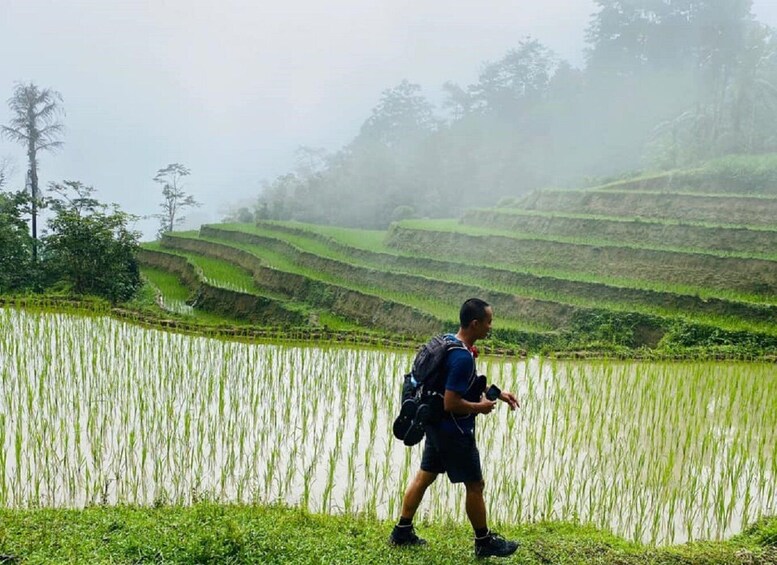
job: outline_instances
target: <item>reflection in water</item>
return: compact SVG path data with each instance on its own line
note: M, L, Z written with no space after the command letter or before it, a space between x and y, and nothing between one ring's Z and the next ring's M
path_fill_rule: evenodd
M262 503L279 501L323 512L364 512L387 518L395 518L406 482L420 462L421 447L409 449L392 438L390 424L398 404L401 376L410 363L412 352L397 353L378 350L245 344L145 330L105 318L26 313L0 308L0 504L7 506L81 506L92 503L190 502L201 498ZM777 371L773 365L735 363L557 362L539 359L503 360L480 358L478 368L505 389L517 391L522 405L516 413L503 406L477 423L492 520L509 522L557 519L591 522L633 539L661 543L726 536L741 530L742 525L776 509ZM420 511L422 517L465 520L462 491L441 480L434 484Z

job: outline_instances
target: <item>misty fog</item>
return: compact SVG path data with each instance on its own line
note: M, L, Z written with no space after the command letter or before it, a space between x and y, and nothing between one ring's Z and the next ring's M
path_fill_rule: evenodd
M98 197L139 215L158 213L159 187L152 181L157 170L173 162L191 169L185 188L205 205L188 213L190 227L225 217L269 217L381 227L398 218L455 215L465 207L495 204L545 186L579 186L627 172L684 167L726 153L774 152L777 71L771 25L777 22L777 7L767 1L664 2L652 11L605 0L590 2L547 1L518 6L509 2L422 3L340 2L324 6L299 0L278 5L227 2L216 5L186 2L102 3L7 0L0 5L0 47L4 53L0 89L8 100L17 82L31 82L61 92L66 113L62 150L41 156L41 186L70 179L95 187ZM6 190L24 188L25 155L22 148L3 138L0 143ZM153 237L155 220L139 223L147 239ZM10 110L2 104L0 122L7 124Z

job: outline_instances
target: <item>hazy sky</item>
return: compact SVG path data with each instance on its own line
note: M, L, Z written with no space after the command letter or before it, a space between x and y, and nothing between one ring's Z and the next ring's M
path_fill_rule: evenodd
M265 1L137 0L0 0L0 123L9 122L8 100L17 81L57 89L64 97L65 148L41 158L40 181L79 180L97 188L97 197L138 215L157 213L162 191L151 179L158 168L177 161L192 169L185 189L206 205L188 216L197 223L219 220L222 205L257 195L262 179L272 179L294 165L294 150L302 144L336 150L356 134L383 91L405 79L421 84L430 100L438 102L443 82L472 83L484 62L498 59L529 34L577 66L583 63L584 32L595 4L588 0L537 0L530 2L499 0L335 0L328 2L305 0ZM0 143L0 155L13 158L17 169L11 188L21 188L26 166L23 149L3 139ZM777 27L777 0L755 0L754 11L759 20ZM155 233L155 220L138 224L148 239Z

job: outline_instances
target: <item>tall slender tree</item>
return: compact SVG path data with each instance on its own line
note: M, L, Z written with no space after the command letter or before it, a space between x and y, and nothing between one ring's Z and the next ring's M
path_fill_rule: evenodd
M28 160L28 177L31 196L31 225L33 242L32 249L33 262L37 262L37 219L40 200L38 181L38 153L42 151L51 151L62 146L63 142L60 140L64 127L59 119L64 113L61 93L48 88L42 89L32 83L18 83L14 89L13 96L7 101L13 115L8 125L1 126L0 133L10 140L15 141L25 146Z
M190 170L182 164L172 163L158 170L153 180L162 186L163 202L159 205L163 212L155 215L160 221L160 227L157 234L160 238L164 233L172 231L176 225L184 221L185 217L179 213L185 208L196 207L202 205L183 190L183 178L190 174Z

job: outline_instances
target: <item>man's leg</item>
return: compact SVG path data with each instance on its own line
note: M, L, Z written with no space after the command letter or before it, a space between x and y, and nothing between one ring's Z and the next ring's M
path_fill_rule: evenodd
M485 484L483 480L465 483L466 491L466 500L465 507L467 515L475 532L479 532L487 528L487 513L483 493Z
M491 556L504 557L509 556L517 550L518 543L506 540L501 536L490 532L487 526L486 508L483 495L484 480L472 482L466 482L466 509L467 515L475 532L475 554L479 557L487 557Z
M434 482L438 475L424 470L419 470L405 492L402 505L401 518L407 520L412 520L419 506L428 487Z
M419 470L408 487L404 495L400 520L393 530L389 539L390 543L397 546L414 546L426 544L426 541L416 535L412 523L413 518L422 500L426 490L437 478L437 473L421 470Z

